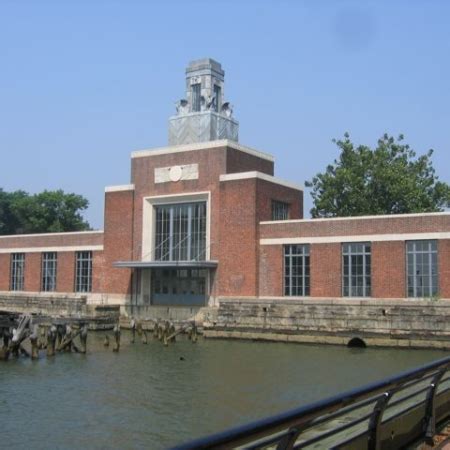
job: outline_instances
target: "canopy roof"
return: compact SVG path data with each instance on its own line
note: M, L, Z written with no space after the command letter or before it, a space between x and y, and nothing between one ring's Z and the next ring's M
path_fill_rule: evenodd
M123 268L216 268L219 262L215 260L204 260L202 261L118 261L113 264L114 267Z

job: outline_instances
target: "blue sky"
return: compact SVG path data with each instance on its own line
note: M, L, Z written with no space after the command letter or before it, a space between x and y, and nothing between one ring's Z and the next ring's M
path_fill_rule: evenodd
M371 145L385 132L395 135L403 133L408 143L420 153L435 148L433 162L441 179L450 183L450 1L244 1L58 1L0 1L0 187L6 190L22 189L31 192L60 188L86 196L91 204L86 216L94 228L103 228L104 186L129 183L130 151L167 145L167 118L174 113L174 102L184 96L184 68L190 60L209 56L221 62L226 72L225 96L234 104L235 117L240 121L240 143L271 153L276 157L276 176L302 184L338 156L337 147L330 141L349 131L355 142ZM305 190L306 216L311 205L309 192Z

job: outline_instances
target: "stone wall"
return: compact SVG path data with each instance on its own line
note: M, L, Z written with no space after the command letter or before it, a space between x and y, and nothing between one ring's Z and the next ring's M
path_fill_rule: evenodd
M63 296L40 296L21 294L0 294L0 310L4 311L31 314L39 314L61 316L84 315L87 311L87 302L86 298Z
M353 300L331 299L299 300L275 298L264 300L242 299L221 299L217 315L214 321L204 323L206 337L216 337L254 339L293 342L338 344L347 345L351 339L357 337L363 340L367 346L389 346L427 348L450 348L450 300L429 301L423 300Z
M111 328L113 324L119 320L120 307L113 305L88 305L86 297L64 296L59 296L51 295L47 296L39 295L13 294L0 294L0 311L30 314L38 314L55 318L57 317L68 318L80 318L87 319L91 321L90 327L94 329L105 328Z

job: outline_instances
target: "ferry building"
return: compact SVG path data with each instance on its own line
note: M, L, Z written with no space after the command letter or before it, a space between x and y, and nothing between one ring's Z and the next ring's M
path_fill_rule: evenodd
M175 115L168 120L168 147L137 151L131 153L131 178L129 184L105 187L104 231L94 231L5 236L0 237L0 294L66 297L85 296L90 304L122 304L125 310L132 306L197 308L217 305L220 299L232 298L257 299L321 298L330 299L385 299L450 298L450 213L437 213L321 219L303 219L303 187L274 176L274 157L239 143L239 124L225 95L224 72L220 64L211 58L190 62L186 70L185 97L177 103Z

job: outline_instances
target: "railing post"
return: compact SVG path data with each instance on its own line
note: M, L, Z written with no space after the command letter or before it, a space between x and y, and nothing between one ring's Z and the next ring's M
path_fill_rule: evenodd
M293 428L289 429L288 434L279 442L277 446L277 450L291 450L293 447L299 436L301 432L301 429L297 427L291 427Z
M430 384L430 387L427 394L426 403L426 409L424 418L424 422L425 440L427 444L432 444L434 436L436 432L435 400L438 386L447 369L440 369L434 376Z
M386 391L383 395L376 403L369 421L368 432L368 450L380 450L380 427L382 420L383 414L387 406L389 401L392 397L393 393L392 391Z

